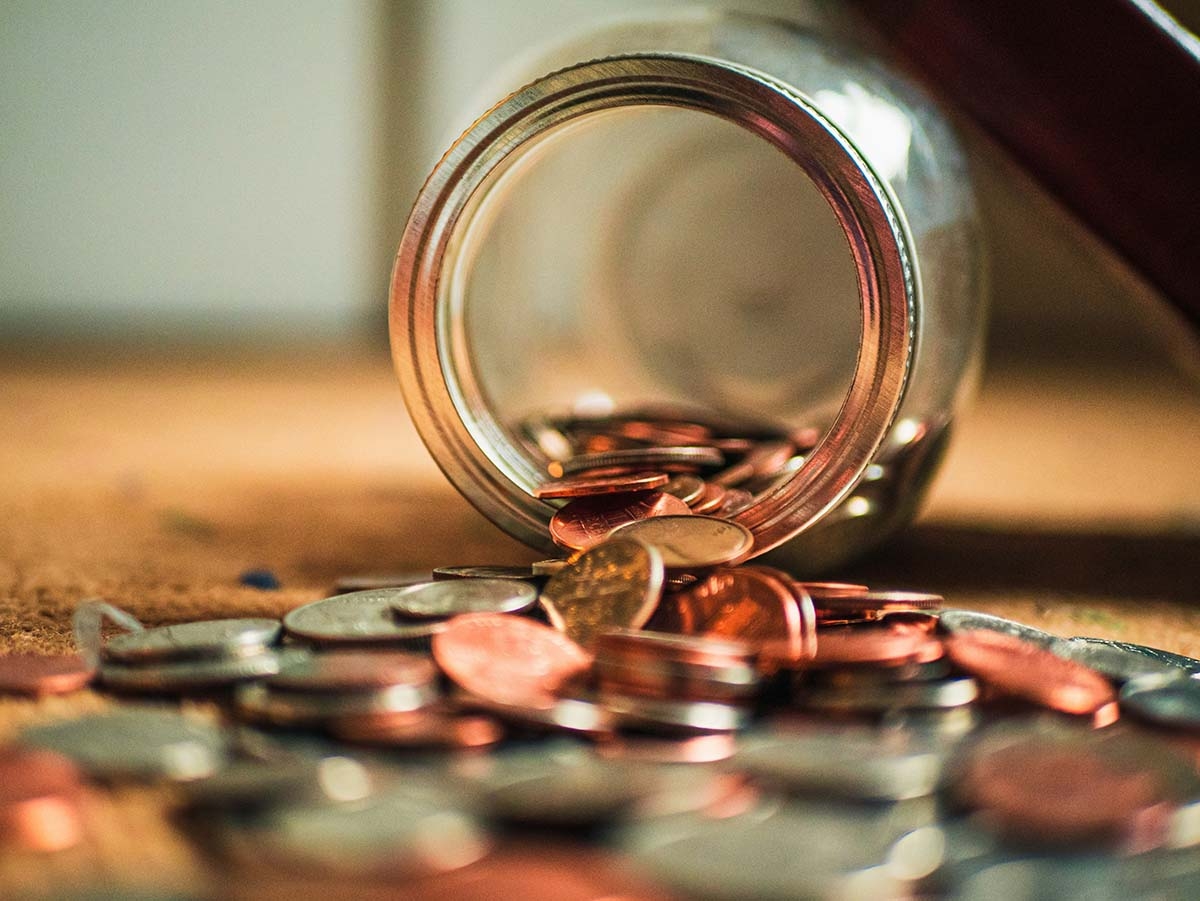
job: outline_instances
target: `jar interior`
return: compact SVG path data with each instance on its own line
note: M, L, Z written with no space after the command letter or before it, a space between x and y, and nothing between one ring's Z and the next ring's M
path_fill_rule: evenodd
M523 421L544 416L600 417L635 409L700 409L705 415L764 423L781 429L826 428L842 404L856 365L861 314L856 270L842 227L819 189L797 164L760 136L713 115L693 110L647 105L592 112L521 146L478 192L463 222L454 266L441 283L450 296L445 366L478 397L514 447L528 447L519 439Z

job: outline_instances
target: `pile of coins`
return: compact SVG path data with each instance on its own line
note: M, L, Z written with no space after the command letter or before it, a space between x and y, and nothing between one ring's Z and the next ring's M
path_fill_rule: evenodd
M7 844L49 850L78 844L85 826L78 812L85 777L100 786L136 782L179 783L180 824L225 868L300 881L337 877L344 885L402 883L438 896L521 897L520 879L504 862L531 837L552 835L558 855L613 854L633 870L575 872L588 892L644 897L1031 897L1028 885L1052 886L1055 896L1191 897L1200 884L1200 661L1149 648L1085 637L1064 639L988 614L945 608L938 596L796 580L766 566L667 568L673 549L630 540L624 528L541 576L528 567L445 567L436 579L342 594L296 608L281 623L258 620L195 622L119 634L104 643L97 682L110 691L205 697L221 704L226 724L167 709L134 707L31 727L1 757L0 825ZM541 873L550 887L565 874Z
M744 564L755 553L752 534L730 518L798 469L817 434L643 411L597 419L528 420L521 432L550 465L538 495L559 505L548 528L565 556L527 566L447 566L420 578L352 577L327 598L292 609L282 620L241 619L179 624L125 632L78 658L0 658L0 690L39 694L77 690L89 682L121 694L200 697L218 704L219 722L165 707L136 707L28 727L0 757L0 837L11 846L44 850L72 847L87 828L78 811L84 784L171 783L181 825L214 860L214 873L236 872L237 897L306 897L383 887L407 897L502 898L1196 898L1200 886L1200 661L1133 644L1088 637L1060 638L1016 622L946 605L939 595L799 580L777 568Z

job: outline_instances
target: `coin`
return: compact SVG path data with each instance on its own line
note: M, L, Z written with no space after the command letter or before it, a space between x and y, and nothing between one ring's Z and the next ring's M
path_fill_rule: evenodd
M273 862L291 872L306 871L359 879L365 876L394 879L407 879L466 866L484 857L490 845L478 822L453 806L448 797L422 796L404 787L353 804L290 805L276 809L257 821L253 832L256 845L261 849L260 862Z
M535 576L544 577L549 577L558 573L570 563L570 559L565 559L554 558L535 562L531 565L531 569Z
M540 603L553 626L585 648L590 648L601 633L613 628L642 628L655 609L661 595L664 573L662 559L657 549L632 540L614 538L594 546L548 581L541 594Z
M504 729L492 718L481 716L454 716L438 713L430 713L416 717L369 720L355 720L331 724L330 731L339 739L357 744L375 747L459 750L488 747L497 744L504 736Z
M1148 770L1126 769L1115 766L1113 760L1097 752L1086 740L1054 740L1044 735L992 747L984 746L973 750L954 786L956 796L969 806L981 810L989 827L1010 841L1033 847L1079 844L1110 847L1117 845L1140 849L1157 845L1165 838L1167 809L1164 796Z
M686 474L680 474L672 477L662 488L663 492L675 496L690 506L703 495L705 488L705 481L696 475Z
M714 475L711 481L726 488L739 485L754 477L772 474L784 468L792 457L795 449L791 443L786 441L763 441L753 446L739 462Z
M615 528L640 520L668 515L685 515L690 513L689 507L677 498L660 492L643 492L636 494L625 494L577 498L556 511L549 524L550 535L557 544L573 550L584 550L606 539Z
M421 583L399 589L393 594L392 610L404 619L439 619L467 613L518 613L529 609L537 600L538 592L530 582L504 578L461 578Z
M702 701L674 700L603 692L601 702L615 717L619 726L671 733L688 733L731 732L747 728L752 717L747 709L734 705Z
M284 615L283 626L289 634L319 645L420 644L427 643L430 637L444 628L444 620L398 621L391 607L404 588L391 588L356 592L335 596L295 608Z
M757 692L760 679L753 664L751 648L744 643L640 631L620 631L603 634L597 642L595 671L603 689L618 693L682 699L737 702L749 699Z
M733 765L759 779L780 786L790 792L815 793L868 801L898 801L928 796L939 787L945 758L937 752L905 743L889 742L887 734L863 726L786 733L746 740L735 756Z
M635 762L665 764L696 764L711 763L726 760L733 756L737 747L735 737L729 733L717 733L672 737L624 733L597 745L597 752L601 757Z
M1025 624L994 615L968 610L947 609L938 613L939 627L944 631L953 634L961 632L989 631L1012 636L1045 648L1057 641L1056 636Z
M805 621L789 581L781 580L774 571L761 567L720 568L702 580L676 593L660 606L661 616L655 630L738 640L760 649L769 645L788 659L802 659L807 652L808 637L804 634Z
M1191 674L1200 673L1200 660L1165 650L1129 642L1119 641L1106 641L1107 644L1125 651L1142 656L1174 668L1184 670ZM1082 637L1074 640L1092 642L1105 640Z
M534 696L532 704L523 699L519 702L503 702L461 693L452 700L461 709L485 712L509 724L538 732L558 732L590 738L608 738L616 727L612 714L597 703L583 698Z
M691 515L662 515L629 523L614 530L610 537L637 541L657 548L662 555L663 565L669 570L685 570L704 569L732 563L748 556L753 545L753 536L745 527L737 523L709 516Z
M341 693L314 693L274 688L262 683L250 683L240 687L235 696L235 708L239 715L254 722L287 727L322 727L338 721L369 719L386 715L416 711L426 708L438 699L434 686L399 684L373 690Z
M915 630L882 626L868 626L859 628L848 627L839 631L825 631L819 635L816 656L807 664L812 667L830 667L868 664L877 666L897 665L916 660L936 659L941 656L941 644L937 639Z
M237 760L209 777L182 784L180 790L186 806L207 811L224 810L239 812L260 811L277 805L326 801L344 803L361 800L372 794L371 778L362 764L341 755L318 758L292 756L267 762L250 760Z
M281 654L270 650L251 656L238 656L205 660L201 659L134 665L106 662L101 665L98 676L99 682L109 689L124 692L153 693L184 693L219 689L238 683L272 675L278 672L282 661L292 654L298 653L296 649L285 649Z
M589 496L663 489L670 482L670 477L661 472L636 472L628 474L604 477L593 477L581 476L559 479L539 485L534 492L535 497L542 499L565 499Z
M432 687L437 679L437 671L432 661L426 656L399 651L355 650L345 649L304 655L288 660L268 682L271 687L296 692L327 693L366 692L398 685Z
M434 658L444 673L458 685L472 695L501 703L527 704L531 700L543 702L542 706L552 706L554 692L569 679L588 670L592 657L577 644L552 628L521 618L499 614L468 614L450 619L445 630L434 637L432 646Z
M435 568L432 572L433 581L455 579L502 579L524 581L529 581L537 578L530 566L482 565L470 566L444 566ZM428 582L428 578L413 581Z
M675 464L694 466L720 466L724 460L723 454L715 448L704 446L670 446L666 447L634 448L615 450L603 453L576 455L562 463L562 475L570 475L595 470L609 469L615 467L638 467L644 470L656 470Z
M946 637L944 641L947 654L955 665L1001 693L1022 698L1045 707L1072 714L1092 714L1114 705L1116 697L1108 680L1093 670L1074 662L1057 657L1041 646L1000 631L960 631Z
M0 750L0 845L36 852L60 851L77 845L83 839L84 827L80 801L83 791L80 772L70 759L50 751L9 746Z
M712 482L706 482L700 496L689 504L693 513L700 515L709 515L719 511L723 504L727 493L725 488Z
M8 654L0 656L0 694L17 694L39 696L68 693L80 690L92 680L95 670L79 655Z
M224 764L227 753L227 742L218 727L177 713L152 709L124 708L114 711L34 726L23 731L18 738L21 743L55 751L71 759L93 778L108 780L185 781L210 775Z
M272 619L251 618L188 622L129 632L112 637L102 648L105 659L122 663L159 663L216 656L231 656L239 654L255 654L278 639L281 629L280 621Z
M920 709L948 709L962 707L972 703L979 697L978 685L974 679L966 676L957 676L933 681L833 687L809 687L796 693L797 702L809 709L833 713L879 714L895 710Z
M1058 656L1074 661L1097 671L1116 682L1124 682L1142 675L1185 675L1178 667L1164 661L1129 650L1119 643L1097 638L1057 639L1048 649Z
M1200 730L1200 681L1176 673L1140 675L1127 682L1120 692L1119 699L1121 709L1147 722L1176 729Z
M620 767L595 758L582 758L566 764L558 764L539 755L536 768L522 773L506 773L503 768L478 785L479 800L489 819L500 822L543 827L574 829L589 828L611 823L631 813L635 805L653 792L654 784L649 772Z

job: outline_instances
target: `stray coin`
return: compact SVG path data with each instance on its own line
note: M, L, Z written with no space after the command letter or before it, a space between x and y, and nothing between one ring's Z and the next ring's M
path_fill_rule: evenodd
M530 566L506 565L472 565L468 566L445 566L435 568L432 572L433 581L457 579L499 579L523 581L529 581L537 578ZM428 579L414 580L413 585L417 581L426 582Z
M113 637L103 646L103 656L108 660L129 664L158 663L215 657L258 654L278 639L281 629L279 620L258 618L244 618L181 623L124 633Z
M225 763L228 743L216 726L171 711L133 708L125 709L39 725L24 730L19 737L20 743L52 750L70 758L89 775L100 780L186 781L211 775Z
M372 792L371 778L361 764L347 757L335 756L314 759L307 757L289 757L268 762L251 760L235 760L210 777L182 784L180 790L187 806L194 809L209 811L253 812L284 804L330 802L344 803L361 800Z
M612 714L599 704L583 698L561 697L547 699L535 695L533 703L506 703L461 693L452 700L461 709L485 712L511 725L538 732L565 733L593 739L610 737L615 728Z
M469 694L501 703L528 704L532 698L543 706L552 706L555 692L569 679L587 671L592 663L591 655L577 644L556 630L529 620L501 614L468 614L450 619L445 630L434 637L432 645L434 658L445 674Z
M305 653L296 649L285 649L282 653L269 650L252 656L237 656L207 660L199 659L135 665L106 662L101 665L98 679L106 688L121 692L154 693L185 693L220 689L238 683L273 675L278 672L283 661L293 654Z
M61 655L9 654L0 656L0 694L16 694L39 696L70 693L84 688L93 678L96 670L79 655L73 654Z
M1200 681L1178 674L1152 674L1138 676L1127 682L1120 692L1119 699L1121 709L1145 721L1162 726L1193 731L1200 730Z
M438 713L430 713L415 717L372 720L364 719L333 723L329 729L335 737L348 742L375 747L459 750L489 747L498 743L504 736L504 730L494 719L482 716L454 716Z
M747 728L751 718L750 711L740 706L702 701L675 700L616 694L605 692L601 695L601 704L614 715L619 726L657 732L690 734L732 732Z
M1131 653L1139 655L1177 669L1183 670L1190 674L1200 674L1200 660L1165 650L1129 642L1119 641L1110 641L1099 639L1082 637L1073 640L1091 642L1098 642L1102 641L1109 645Z
M1164 661L1129 650L1119 643L1096 638L1057 639L1048 649L1056 655L1074 661L1097 671L1116 682L1122 683L1144 675L1187 675L1177 667Z
M832 713L882 714L898 710L941 710L963 707L976 701L979 695L978 685L972 677L957 676L933 681L834 687L809 687L797 692L797 702L808 709Z
M252 683L240 686L235 697L235 709L244 718L254 722L285 727L326 727L340 721L367 719L418 711L430 706L437 700L437 693L433 685L417 685L399 684L373 690L342 693L313 693L273 688L263 683Z
M665 489L671 478L664 473L654 472L637 472L624 475L597 477L577 476L573 478L564 478L542 484L535 489L534 495L541 499L567 499L579 497Z
M393 603L404 588L391 588L356 592L335 596L295 608L284 615L283 626L289 634L319 645L426 644L432 635L444 628L444 620L401 621L393 614Z
M573 550L585 550L606 539L614 529L641 520L669 515L687 515L691 512L687 505L675 497L661 492L653 491L630 494L576 498L555 512L549 524L550 535L557 544Z
M1056 656L1042 646L1000 631L980 630L953 633L943 639L947 654L955 665L1001 693L1018 697L1051 709L1074 714L1094 714L1115 705L1116 696L1108 680L1098 673L1080 664Z
M1048 647L1056 641L1057 637L1044 631L1013 620L972 610L949 609L939 611L938 622L940 630L950 633L988 631L1012 636L1044 648Z
M552 625L585 648L590 648L601 633L616 628L639 629L646 623L658 604L663 585L664 571L662 559L657 549L634 541L615 538L594 546L547 582L540 597L540 602Z
M478 786L480 801L488 817L498 822L571 829L588 828L610 823L631 813L635 805L653 792L654 781L646 770L635 770L615 765L596 758L585 758L558 765L552 760L540 760L536 771L517 774L505 773L503 769Z
M519 613L531 608L537 600L537 589L527 581L503 578L457 578L421 583L399 589L393 594L392 610L404 619L435 619L470 613Z
M83 838L84 827L80 802L83 791L80 771L70 759L50 751L9 746L0 750L0 845L38 852L60 851L77 845Z
M610 537L635 540L658 549L662 556L664 566L669 570L685 570L704 569L732 563L747 557L753 546L753 536L745 527L737 523L709 516L689 514L680 516L658 516L630 523L616 529Z

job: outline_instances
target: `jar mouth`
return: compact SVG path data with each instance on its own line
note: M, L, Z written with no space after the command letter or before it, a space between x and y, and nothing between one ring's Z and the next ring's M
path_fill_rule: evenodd
M854 375L835 420L792 478L764 493L733 518L755 534L755 554L769 550L817 522L854 487L885 438L904 395L915 335L916 287L906 228L888 190L847 136L798 93L766 75L708 57L668 54L636 54L583 63L545 76L500 103L472 125L437 164L416 200L400 245L393 274L390 304L391 348L411 417L432 455L457 489L496 524L526 544L554 551L546 526L557 508L534 497L533 489L548 476L543 461L536 461L496 417L466 360L461 267L473 225L489 191L503 181L523 155L564 125L601 112L631 107L668 107L708 113L732 123L769 142L802 169L828 202L847 240L857 276L860 305L858 352Z

